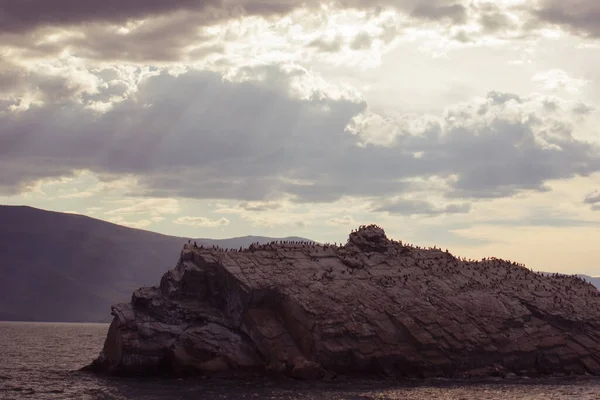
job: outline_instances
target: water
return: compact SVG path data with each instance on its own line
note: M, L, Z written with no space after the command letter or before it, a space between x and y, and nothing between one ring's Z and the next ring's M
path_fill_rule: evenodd
M101 377L77 371L96 357L109 327L105 324L17 323L0 322L0 399L18 399L139 400L181 399L186 400L232 400L236 399L279 400L305 399L310 400L401 400L460 399L464 400L497 399L530 399L534 400L563 399L600 399L600 379L592 378L571 380L559 379L531 380L503 380L483 382L415 381L398 383L390 382L350 382L307 383L290 381L284 382L238 382L192 379L183 380L116 378Z

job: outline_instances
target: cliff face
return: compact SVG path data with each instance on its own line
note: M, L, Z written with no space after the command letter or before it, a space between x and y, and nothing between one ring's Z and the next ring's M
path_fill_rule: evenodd
M321 245L306 243L277 243L236 251L200 249L185 245L178 265L163 276L159 287L140 289L134 292L131 303L113 306L113 318L103 350L90 368L97 371L120 374L221 374L230 375L261 374L281 374L302 379L317 379L330 374L412 377L501 375L509 372L531 375L555 373L600 374L600 299L596 288L577 277L543 276L513 263L501 260L463 261L440 249L423 249L388 240L380 227L368 226L351 233L346 246Z

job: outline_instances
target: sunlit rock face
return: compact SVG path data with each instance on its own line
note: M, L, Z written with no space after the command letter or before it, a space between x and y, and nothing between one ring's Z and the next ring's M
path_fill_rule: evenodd
M128 375L200 375L244 377L257 375L288 376L300 379L332 378L336 375L394 377L460 377L517 374L530 376L544 374L600 374L600 301L596 288L576 277L539 275L515 263L496 259L464 260L437 248L424 249L388 239L380 226L363 226L350 234L347 244L343 246L305 242L279 242L237 250L207 249L185 245L177 266L163 276L159 287L140 289L134 292L131 303L113 306L114 317L103 350L89 368L96 371Z

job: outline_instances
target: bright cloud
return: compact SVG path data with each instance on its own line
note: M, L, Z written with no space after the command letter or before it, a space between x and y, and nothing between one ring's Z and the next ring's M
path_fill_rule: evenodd
M332 218L327 221L329 224L333 225L337 225L352 226L356 225L356 221L350 216L347 215L342 217L336 218Z
M573 93L579 92L590 82L584 79L571 78L565 71L559 69L555 69L544 72L539 72L534 75L533 81L539 83L543 89L554 91L562 90Z
M116 202L117 208L114 209L105 213L105 215L112 215L121 216L130 215L149 214L153 216L159 216L165 214L177 214L180 210L180 208L177 200L168 198L164 198L160 199L144 199L140 200L136 199L129 199Z
M226 218L212 219L204 217L194 217L186 216L184 217L180 217L173 221L175 224L184 225L195 227L203 227L208 228L223 227L229 225L230 221Z

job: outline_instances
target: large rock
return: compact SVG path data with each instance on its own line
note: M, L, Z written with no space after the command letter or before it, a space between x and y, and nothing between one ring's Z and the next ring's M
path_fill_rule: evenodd
M381 228L367 225L352 233L344 246L325 245L303 242L256 245L242 251L195 248L186 244L176 267L164 275L158 288L143 288L134 292L131 303L113 306L113 318L103 350L90 369L117 374L186 374L240 376L269 374L290 376L300 379L316 379L337 374L404 377L473 376L515 374L600 374L600 300L596 288L577 277L537 274L515 263L494 259L475 261L462 260L441 249L424 249L389 240Z

